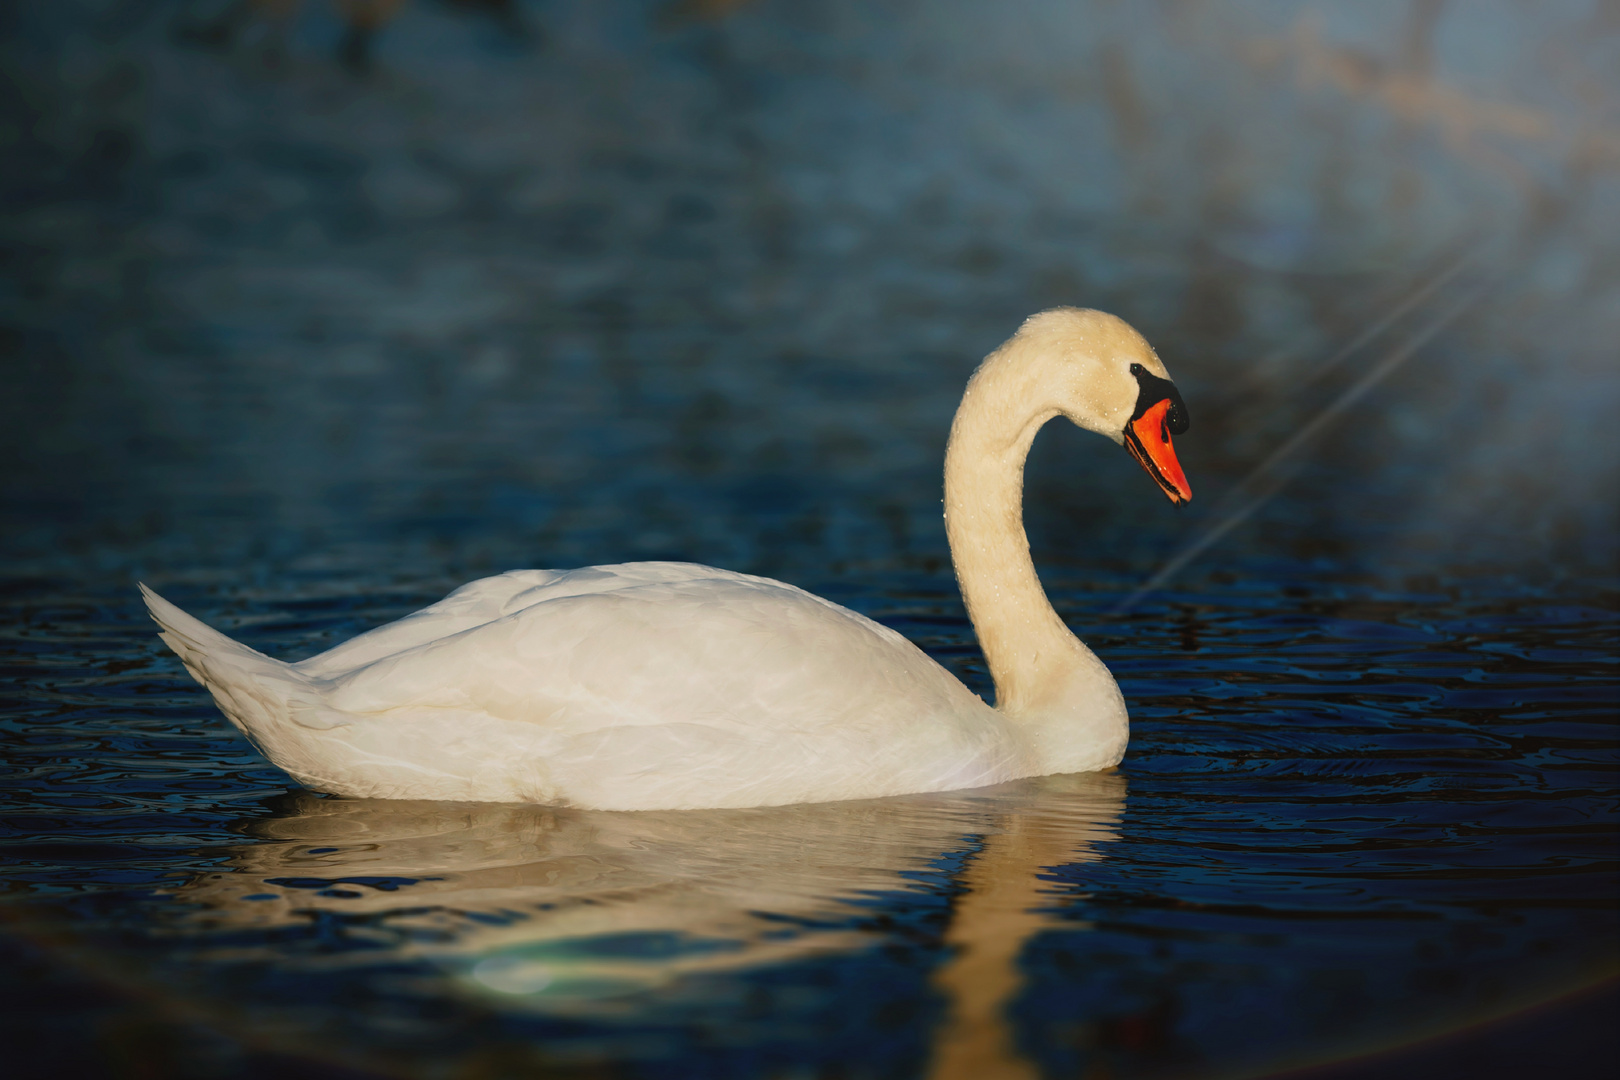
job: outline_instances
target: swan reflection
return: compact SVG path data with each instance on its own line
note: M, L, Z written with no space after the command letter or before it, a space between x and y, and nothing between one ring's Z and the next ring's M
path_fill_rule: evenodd
M355 800L294 793L275 815L245 826L254 842L230 849L227 871L202 874L174 891L189 906L188 929L201 933L330 924L329 948L310 963L371 963L379 957L424 959L440 967L458 993L482 996L498 1007L575 1015L632 1016L653 995L680 993L683 978L697 973L735 971L882 944L892 934L876 918L882 897L922 888L918 877L955 890L933 983L949 1005L935 1045L935 1076L1020 1075L1003 1013L1021 986L1016 963L1026 941L1051 921L1039 908L1054 903L1041 868L1098 860L1124 809L1126 782L1115 773L1037 777L984 789L815 805L699 811L613 812L523 805ZM233 933L221 947L240 959L242 937Z

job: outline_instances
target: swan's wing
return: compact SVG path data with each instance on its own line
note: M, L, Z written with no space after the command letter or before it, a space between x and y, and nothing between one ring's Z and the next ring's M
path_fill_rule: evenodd
M608 593L653 583L686 581L714 577L723 579L746 577L694 564L649 562L587 567L570 570L533 569L517 570L470 582L430 606L401 619L359 635L331 649L294 665L302 673L317 678L335 678L377 661L481 626L543 601L573 595Z
M458 633L501 617L505 603L514 595L555 580L566 572L550 570L518 570L474 581L460 587L441 600L404 618L361 634L331 649L293 665L305 674L318 678L334 677L381 659Z
M693 806L752 806L981 785L1024 774L1021 744L983 703L903 637L857 614L781 582L682 565L635 564L568 581L536 578L527 590L505 589L502 615L387 655L324 681L325 704L344 718L324 759L306 769L325 789L383 797L431 789L443 797L558 801L614 809ZM438 625L453 628L452 611Z
M511 613L379 658L336 679L328 702L344 712L373 715L411 709L466 710L574 736L613 727L680 723L751 732L761 727L819 732L843 722L880 723L891 708L928 711L969 709L978 700L901 636L853 612L782 583L724 572L666 574L634 563L638 571L617 573L610 587L587 591L556 581L507 597Z

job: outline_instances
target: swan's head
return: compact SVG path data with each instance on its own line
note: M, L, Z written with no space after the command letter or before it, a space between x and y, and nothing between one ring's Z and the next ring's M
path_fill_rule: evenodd
M1004 348L1022 353L1052 406L1083 429L1097 432L1126 447L1171 500L1178 505L1190 500L1192 492L1174 451L1171 436L1185 432L1190 424L1186 406L1155 351L1137 331L1116 316L1089 309L1056 308L1031 316Z

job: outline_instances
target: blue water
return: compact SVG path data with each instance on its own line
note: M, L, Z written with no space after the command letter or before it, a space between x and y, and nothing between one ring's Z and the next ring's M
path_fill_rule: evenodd
M937 983L963 957L995 952L1009 991L982 1039L1055 1075L1255 1070L1432 1035L1612 978L1616 957L1614 814L1615 599L1527 589L1493 595L1232 586L1176 593L1117 621L1100 614L1098 589L1055 590L1060 610L1113 667L1132 707L1133 746L1118 774L1017 784L985 792L769 811L620 814L498 806L374 803L301 793L237 739L150 636L126 594L86 597L38 582L11 595L6 654L21 679L7 710L6 888L9 932L113 1001L92 1011L152 1015L189 1033L166 1053L191 1070L260 1050L425 1076L479 1062L616 1063L633 1075L767 1075L775 1068L844 1067L849 1075L921 1075L952 1011L985 1005ZM289 603L255 593L197 605L258 647L296 656L419 600L360 580L351 595ZM983 691L986 681L950 582L913 580L838 596L909 635ZM963 879L977 861L1018 894L1002 921L975 908ZM46 1020L65 1037L87 1020L82 1006Z
M567 1077L1250 1076L1341 1061L1328 1076L1592 1075L1620 961L1617 848L1620 443L1613 435L1617 183L1589 86L1606 86L1604 23L1577 4L1464 20L1422 3L1377 17L1331 6L1021 6L1000 22L979 5L750 4L704 19L701 6L518 4L524 27L423 0L379 34L368 75L341 67L335 15L312 5L278 53L260 24L211 46L185 27L224 5L87 5L6 16L0 147L7 391L1 398L0 996L10 1057L24 1075ZM983 695L992 689L952 580L939 514L939 469L953 406L973 365L1032 311L1062 302L1116 309L1157 345L1194 421L1178 445L1196 500L1178 512L1117 446L1056 425L1036 442L1025 497L1032 551L1056 609L1117 675L1133 716L1131 749L1117 772L866 803L667 815L335 799L300 790L238 738L156 638L133 589L138 579L259 650L294 660L418 608L469 578L511 568L674 557L784 578L901 631Z

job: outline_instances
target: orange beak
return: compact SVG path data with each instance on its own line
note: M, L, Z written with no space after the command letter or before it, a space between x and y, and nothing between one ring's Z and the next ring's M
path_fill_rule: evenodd
M1142 415L1127 425L1124 439L1126 447L1152 478L1156 481L1173 503L1180 505L1190 501L1192 495L1189 484L1174 452L1168 418L1173 402L1167 398L1147 408Z

